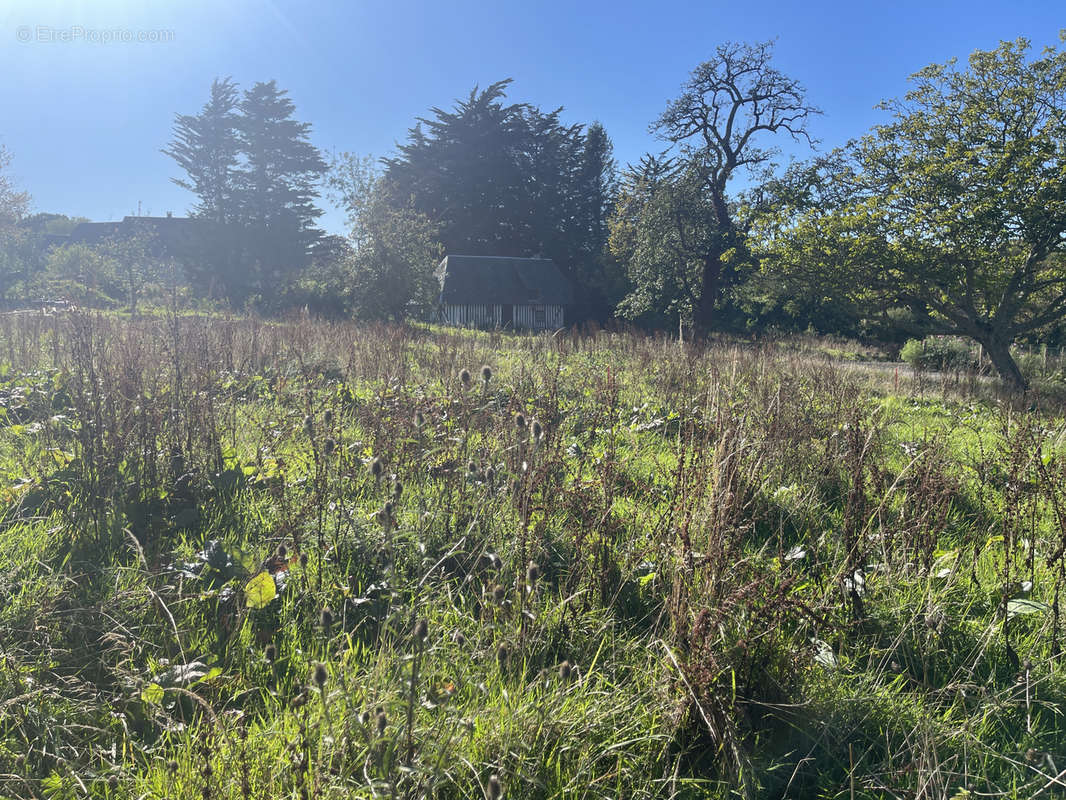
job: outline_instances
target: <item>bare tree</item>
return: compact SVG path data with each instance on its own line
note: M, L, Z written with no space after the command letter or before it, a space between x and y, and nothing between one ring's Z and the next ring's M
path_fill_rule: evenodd
M739 267L749 261L749 254L726 192L730 181L741 167L759 179L772 168L770 161L777 151L757 144L767 134L787 133L794 139L814 145L806 124L812 115L822 113L807 102L803 86L771 66L773 42L755 44L727 43L719 46L713 58L699 65L682 88L682 95L672 101L651 129L672 147L679 169L698 176L699 188L709 202L697 205L709 216L700 227L716 234L705 238L706 247L702 255L702 277L699 299L692 313L698 331L708 332L722 288L734 278Z

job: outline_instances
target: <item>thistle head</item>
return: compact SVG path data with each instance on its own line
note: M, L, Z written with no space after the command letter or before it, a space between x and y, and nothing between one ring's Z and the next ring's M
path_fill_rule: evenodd
M565 660L559 665L558 672L559 679L563 682L569 682L572 675L572 664L567 660Z

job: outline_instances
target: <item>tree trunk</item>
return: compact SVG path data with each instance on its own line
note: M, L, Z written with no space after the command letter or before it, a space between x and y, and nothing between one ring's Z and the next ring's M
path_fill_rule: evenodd
M1029 384L1022 374L1017 364L1010 353L1010 344L995 338L990 338L986 340L979 340L990 360L1004 382L1015 392L1024 392L1029 389Z
M694 310L693 321L693 332L696 337L705 338L710 334L714 318L715 305L718 298L721 268L721 260L719 254L711 254L704 259L701 292L698 305Z

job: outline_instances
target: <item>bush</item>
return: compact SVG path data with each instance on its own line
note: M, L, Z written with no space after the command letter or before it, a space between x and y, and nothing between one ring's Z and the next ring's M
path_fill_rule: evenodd
M900 358L917 371L937 370L944 371L959 371L978 368L978 364L971 344L966 340L958 337L944 336L930 336L920 340L908 339L900 353Z

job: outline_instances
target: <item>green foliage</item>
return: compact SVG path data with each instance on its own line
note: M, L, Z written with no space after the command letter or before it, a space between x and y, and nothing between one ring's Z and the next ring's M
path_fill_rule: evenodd
M905 343L900 353L900 358L916 370L927 371L931 370L948 371L970 370L978 367L972 344L964 339L946 336L932 336L921 340L911 339Z
M205 236L211 246L202 252L202 263L192 265L189 273L207 289L224 295L233 305L258 304L262 310L278 310L297 274L310 263L313 246L321 235L313 221L322 213L315 205L318 181L328 168L318 151L309 141L310 125L294 119L295 105L274 81L256 83L240 97L237 86L228 78L213 81L210 99L198 115L177 115L171 143L162 151L174 159L188 177L173 181L196 194L199 202L192 211L196 217L217 224Z
M809 117L820 112L808 103L801 85L771 66L773 43L749 44L728 43L719 46L713 58L698 65L652 128L669 145L671 158L645 156L638 168L630 170L612 224L612 252L624 262L634 288L620 308L624 316L638 316L652 311L670 316L688 317L704 332L711 330L722 295L750 269L745 220L739 218L727 189L739 171L748 171L758 179L766 177L774 151L758 146L765 134L783 133L811 142L807 127Z
M1060 710L1066 699L1057 598L1066 579L1061 518L1066 480L1062 414L943 399L918 382L887 394L878 364L835 367L803 341L752 350L734 345L681 349L674 342L616 334L529 337L396 326L180 316L130 317L9 315L0 328L0 619L0 795L16 797L92 793L114 797L480 796L498 781L506 797L657 797L952 795L958 788L1020 800L1038 793L1066 756Z
M335 296L342 299L345 312L362 319L386 319L403 320L412 316L425 317L439 296L439 286L433 272L442 254L438 243L438 227L411 205L402 206L389 199L383 180L374 169L372 160L345 153L334 163L330 176L330 184L338 199L347 210L351 231L349 239L351 251L345 258L317 268L304 277L314 284L313 294L317 297Z
M392 205L401 212L410 210L426 217L436 228L445 253L472 255L541 256L553 259L576 283L587 304L582 315L605 316L619 289L613 263L607 257L607 216L613 202L614 168L611 143L601 125L564 125L559 119L562 109L546 113L528 104L503 104L509 81L504 79L480 91L476 87L450 111L432 108L432 117L420 119L395 157L385 159L384 188Z
M1066 161L1062 146L1066 133L1062 88L1066 73L1066 53L1051 47L1033 58L1025 39L971 54L967 70L954 63L928 66L912 77L914 86L903 99L882 104L896 116L894 122L878 126L844 151L792 172L792 183L767 234L770 266L832 287L833 295L881 307L906 306L926 331L967 336L981 343L1004 380L1020 389L1027 385L1008 350L1015 338L1055 323L1066 310L1066 281L1062 253L1066 245Z

